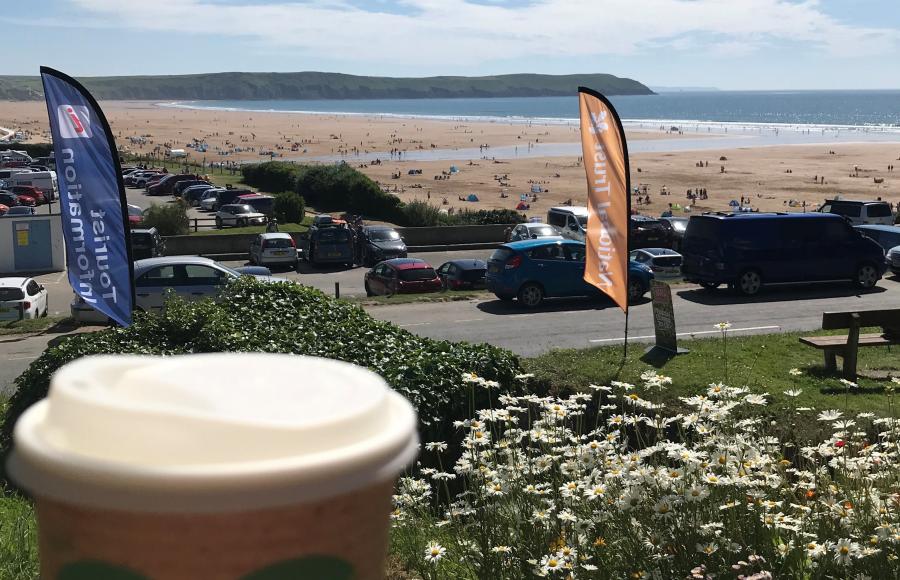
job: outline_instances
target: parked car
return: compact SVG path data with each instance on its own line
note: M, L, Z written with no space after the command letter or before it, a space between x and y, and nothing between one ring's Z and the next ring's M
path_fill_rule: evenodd
M197 176L193 174L168 174L157 182L146 186L146 193L151 196L160 195L167 195L172 193L175 186L182 181L191 180L196 180Z
M378 262L395 258L406 258L408 254L407 247L398 232L389 226L364 226L360 231L360 253L359 260L365 266L370 267Z
M865 201L838 199L826 200L818 210L819 212L836 214L845 217L854 225L872 224L877 225L893 225L894 221L890 203L883 201Z
M882 248L886 252L897 246L900 246L900 226L888 225L861 225L854 228L865 236L870 238L877 242Z
M680 276L683 258L680 254L668 248L643 248L630 252L630 259L638 263L643 264L649 267L657 277L675 277Z
M166 292L170 290L186 300L217 299L222 288L229 282L243 275L251 275L265 282L290 282L285 279L273 277L267 269L258 267L237 268L233 269L207 258L196 256L172 256L137 260L134 264L134 273L136 296L136 309L148 312L157 312L163 309ZM107 317L93 308L76 295L70 305L71 315L76 321L94 323L108 323Z
M162 256L165 251L165 242L155 227L145 229L131 229L131 237L132 259L137 260Z
M561 206L548 209L547 219L547 223L557 228L563 237L583 242L587 228L588 214L588 208L583 206Z
M184 179L176 181L178 182L173 186L172 191L173 196L178 197L182 197L184 190L192 186L199 185L211 185L207 181L200 179Z
M766 285L849 280L861 288L872 288L885 272L884 252L878 244L852 228L842 216L826 213L762 213L740 214L718 213L691 217L684 239L682 271L686 280L711 289L726 283L746 295L755 295Z
M214 211L218 204L218 194L220 190L216 189L209 189L202 193L199 203L199 207L203 210L208 211Z
M19 205L23 205L19 197L11 192L3 190L5 191L0 191L0 203L7 206L11 208ZM34 206L33 202L31 205Z
M130 176L127 178L130 182L126 182L126 185L130 185L134 187L144 188L152 181L161 179L167 175L157 171L143 171L134 176Z
M265 215L254 210L250 205L244 204L229 204L227 205L222 205L216 214L215 220L216 228L220 229L225 226L231 226L240 227L252 225L262 225L266 223L267 219Z
M561 237L560 231L554 226L548 224L528 222L516 225L510 232L507 241L518 241L530 239L553 237Z
M26 277L6 277L0 279L0 320L31 319L48 316L48 293L44 287L32 278Z
M348 228L332 226L330 227L313 227L306 233L301 235L301 247L304 257L312 264L318 264L333 263L342 264L352 267L354 260L354 245L352 235Z
M668 228L663 225L661 220L639 215L632 215L629 220L630 234L630 248L649 248L670 247L672 243Z
M887 251L885 259L886 267L890 269L891 272L896 275L900 275L900 245L899 245Z
M680 217L661 217L660 222L663 226L668 231L668 235L671 242L671 247L677 251L680 251L683 240L684 234L686 230L688 222L688 218Z
M241 188L243 189L225 187L227 188L220 188L216 190L217 194L215 204L212 209L217 210L222 206L228 204L236 204L240 203L238 198L243 195L254 193L248 189Z
M37 205L48 203L48 199L42 191L33 186L21 185L14 185L9 187L9 191L19 196L25 196L33 198Z
M486 280L487 288L503 301L517 298L520 304L532 308L541 304L545 298L572 296L599 296L603 293L583 280L585 265L585 244L574 240L535 239L503 244L493 253L488 261ZM649 267L629 260L629 271L628 291L629 301L635 301L648 291L650 283L654 276Z
M127 210L128 214L127 218L130 226L133 227L140 225L143 221L144 217L143 210L142 208L136 205L131 204L127 204Z
M327 214L319 214L313 217L312 227L317 227L328 226L333 225L334 219L331 215Z
M289 233L263 233L255 237L251 243L249 255L251 264L264 266L274 264L287 264L296 267L298 260L298 253L295 242Z
M211 189L216 189L211 184L199 184L188 187L182 191L182 198L185 202L194 207L199 206L200 201L203 197L203 193Z
M482 289L486 288L485 276L486 278L487 263L483 260L471 259L460 259L446 262L437 269L437 273L441 280L442 284L445 289L455 290L472 289Z
M441 291L443 287L440 279L431 265L420 259L398 258L381 262L365 274L364 281L367 296L380 295L389 295L407 293L425 293Z
M272 196L260 194L245 194L237 197L234 203L238 203L250 205L256 212L264 214L267 218L271 219L274 215L274 202L275 198Z
M3 213L3 217L11 217L32 216L36 214L35 208L30 206L26 206L17 206L10 208L5 212Z

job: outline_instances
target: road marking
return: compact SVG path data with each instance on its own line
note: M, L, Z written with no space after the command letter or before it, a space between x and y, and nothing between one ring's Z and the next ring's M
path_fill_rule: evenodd
M461 323L477 321L483 320L483 318L475 318L473 319L465 319L457 320L454 322L458 323Z
M402 324L397 325L402 328L418 326L428 325L432 324L429 322L426 322L422 323L418 323Z
M759 326L757 327L731 328L725 332L730 333L744 331L769 330L773 330L780 329L780 326ZM717 334L723 332L719 330L708 330L706 331L700 331L676 333L676 336L690 336L712 334ZM624 337L622 338L590 339L589 342L592 343L623 341ZM634 340L638 340L642 339L655 338L655 335L648 335L644 336L633 336L628 338Z

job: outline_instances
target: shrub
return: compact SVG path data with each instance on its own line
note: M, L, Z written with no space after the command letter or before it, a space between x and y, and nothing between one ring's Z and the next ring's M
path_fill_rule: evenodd
M451 221L453 225L470 225L517 224L525 222L525 217L517 211L509 209L492 209L490 210L479 210L475 211L463 210L451 216Z
M458 379L464 371L473 371L489 379L510 383L519 366L517 357L508 351L485 344L454 343L418 337L389 323L373 319L362 308L327 296L318 290L290 283L262 283L250 278L242 278L225 288L221 306L212 302L187 302L174 298L168 301L164 315L136 314L134 324L127 328L115 328L69 336L45 351L16 381L16 392L11 399L0 433L0 446L7 447L14 422L25 409L45 396L52 373L66 363L86 355L109 353L176 354L210 352L280 352L310 355L347 361L366 367L378 373L417 408L424 437L447 437L452 430L451 421L467 413L467 399Z
M305 202L303 197L292 191L285 191L275 195L274 208L274 214L277 220L282 223L301 223L305 216Z
M403 218L402 225L409 227L426 227L431 226L446 225L450 223L451 217L446 214L441 212L438 207L423 201L416 200L405 204L403 208Z
M297 175L303 170L304 166L272 161L263 163L247 165L242 166L243 181L247 184L268 192L295 191L297 182Z
M187 213L187 205L180 199L168 204L155 204L146 210L144 217L143 224L147 228L152 227L156 227L161 236L186 235L189 231L190 222Z

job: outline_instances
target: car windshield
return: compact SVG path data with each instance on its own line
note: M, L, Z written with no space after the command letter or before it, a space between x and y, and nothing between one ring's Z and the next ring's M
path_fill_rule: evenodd
M368 237L374 241L385 241L400 240L400 235L396 231L392 230L370 230L368 233Z
M426 267L424 268L420 268L404 269L399 271L399 278L404 281L417 281L430 280L435 278L436 274L433 268Z
M289 239L285 238L274 238L270 239L264 239L264 247L268 249L269 248L286 248L293 247L293 245Z
M0 301L11 301L20 300L24 299L24 294L21 288L6 288L0 287Z
M541 227L529 228L529 233L534 236L540 237L553 236L558 235L551 227L547 226Z

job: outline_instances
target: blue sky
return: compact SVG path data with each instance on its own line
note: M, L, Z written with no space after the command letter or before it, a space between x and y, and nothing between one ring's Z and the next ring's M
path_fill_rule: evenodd
M711 86L728 89L900 89L900 0L178 0L31 0L4 4L0 18L17 47L0 67L0 74L36 74L39 65L47 64L76 76L198 73L228 71L291 71L314 70L385 76L479 75L527 72L558 74L604 72L630 77L652 86Z

